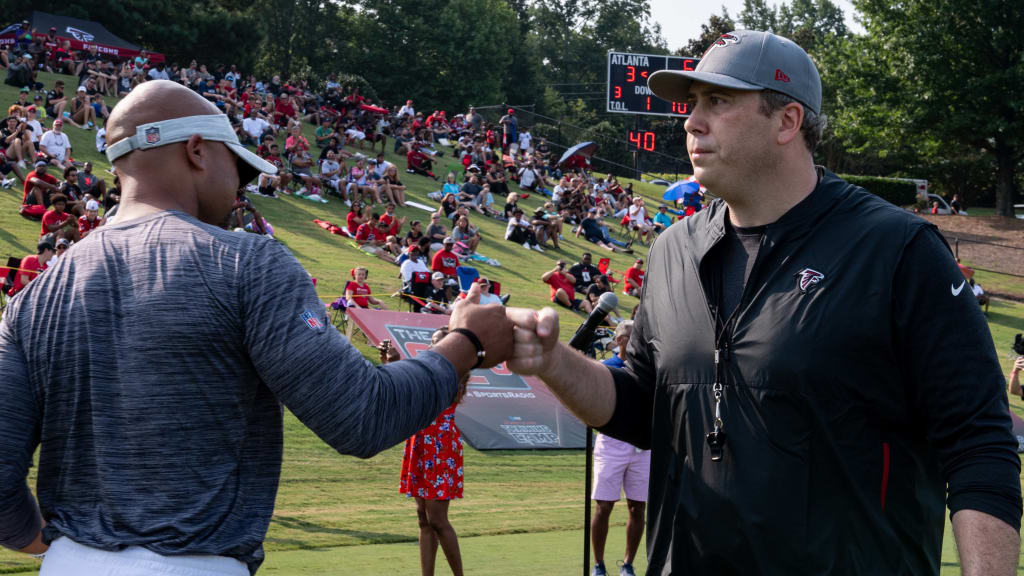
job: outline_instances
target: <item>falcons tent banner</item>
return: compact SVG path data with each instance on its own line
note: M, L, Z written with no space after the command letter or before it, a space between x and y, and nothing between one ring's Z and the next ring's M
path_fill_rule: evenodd
M70 41L72 49L85 51L95 44L99 53L107 57L119 60L134 58L139 55L140 47L124 40L110 32L100 23L63 16L34 11L29 22L29 30L34 30L36 34L46 37L51 27L56 29L57 41L62 43L66 40ZM24 33L20 25L16 24L0 31L0 44L15 44L18 40L17 35ZM149 52L148 57L150 62L155 64L166 60L163 54Z
M478 450L503 449L550 449L583 448L585 440L585 427L561 405L552 393L539 379L513 374L502 364L490 369L474 370L468 384L466 397L456 410L456 423L469 445ZM349 317L375 345L384 339L390 339L403 358L412 358L429 347L431 335L438 328L447 324L448 316L362 309L348 309Z

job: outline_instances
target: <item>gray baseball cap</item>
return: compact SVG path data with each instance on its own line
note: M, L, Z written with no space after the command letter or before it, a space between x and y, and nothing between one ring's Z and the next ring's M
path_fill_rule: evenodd
M803 104L816 113L821 113L821 83L819 74L812 60L802 48L790 40L767 32L744 30L738 30L723 35L707 49L694 71L660 70L650 76L648 86L655 95L669 101L684 102L688 99L690 84L695 81L731 89L757 91L768 89L788 95Z

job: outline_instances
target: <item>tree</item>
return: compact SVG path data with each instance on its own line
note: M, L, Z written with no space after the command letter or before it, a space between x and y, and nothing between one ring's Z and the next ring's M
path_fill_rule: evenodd
M739 15L739 19L745 29L752 30L772 31L776 30L778 17L776 8L768 6L766 0L744 0L744 6Z
M701 57L710 45L724 34L736 30L736 25L733 19L729 16L727 8L723 5L721 15L713 14L709 17L708 23L701 25L701 32L699 37L690 40L687 44L676 51L676 55L692 57Z
M1019 33L1024 25L1024 14L1015 3L993 0L973 4L968 8L954 0L905 0L894 6L887 0L859 0L857 5L863 16L864 25L873 45L898 65L883 71L887 80L901 83L905 97L892 103L894 113L905 116L911 134L927 135L951 150L962 150L964 146L984 152L996 177L996 211L1000 216L1013 217L1019 164L1024 156L1024 100L1019 95L1024 82L1024 36ZM857 76L859 86L869 86L878 81L876 77Z

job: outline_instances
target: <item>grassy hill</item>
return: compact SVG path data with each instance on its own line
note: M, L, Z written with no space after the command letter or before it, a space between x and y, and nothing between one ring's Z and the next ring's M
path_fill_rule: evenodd
M338 574L343 566L367 573L416 574L416 533L415 506L397 493L401 449L397 447L366 461L339 456L288 413L286 419L284 464L275 514L267 539L267 574ZM582 451L480 452L466 447L467 497L451 506L451 519L460 537L483 536L463 543L468 574L520 574L533 572L578 573L584 457ZM337 199L320 205L292 197L270 199L253 196L254 202L276 229L276 236L318 280L317 290L326 303L340 295L351 268L360 263L370 269L370 282L376 295L390 295L400 287L396 267L362 253L343 237L332 235L312 223L314 217L343 224L347 208ZM505 223L485 218L472 218L484 237L478 251L502 262L500 269L481 264L481 272L503 283L503 291L513 293L512 305L538 307L548 304L548 289L538 278L560 258L572 262L588 249L599 259L608 253L567 235L560 251L533 252L503 240ZM33 253L40 224L17 216L21 190L0 190L0 258ZM1024 305L995 300L989 320L1004 369L1009 367L1008 345L1014 333L1024 331ZM76 159L93 161L100 175L109 163L94 150L94 133L67 126ZM433 180L402 173L410 199L432 206L425 195L439 187ZM0 553L0 573L33 572L38 562L3 549ZM948 536L943 557L943 574L960 573L952 541ZM656 205L663 189L638 182L634 187ZM621 530L609 540L608 558L611 563L622 552ZM583 316L559 309L565 332L571 332ZM610 255L618 277L632 262L632 256ZM8 86L0 86L0 101L15 102L18 91ZM428 213L411 207L398 212L412 219L425 219ZM449 154L436 165L438 174L454 163ZM620 294L623 310L628 311L638 300ZM387 159L404 169L405 160L394 156L389 143ZM521 204L532 209L541 203L535 195ZM624 510L614 513L612 523L623 524ZM49 87L57 76L44 74L42 80ZM356 337L355 342L366 352L365 342ZM397 308L397 301L386 299L389 308ZM312 128L306 125L306 136L312 141ZM439 574L447 571L439 557ZM1019 400L1013 409L1024 415Z

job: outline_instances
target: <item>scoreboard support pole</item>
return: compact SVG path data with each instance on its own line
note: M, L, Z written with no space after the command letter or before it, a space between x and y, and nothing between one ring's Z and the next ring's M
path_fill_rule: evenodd
M633 151L633 162L634 180L640 181L641 177L639 167L639 150L635 148ZM636 113L635 118L635 125L634 129L636 133L640 133L641 125L640 115Z

